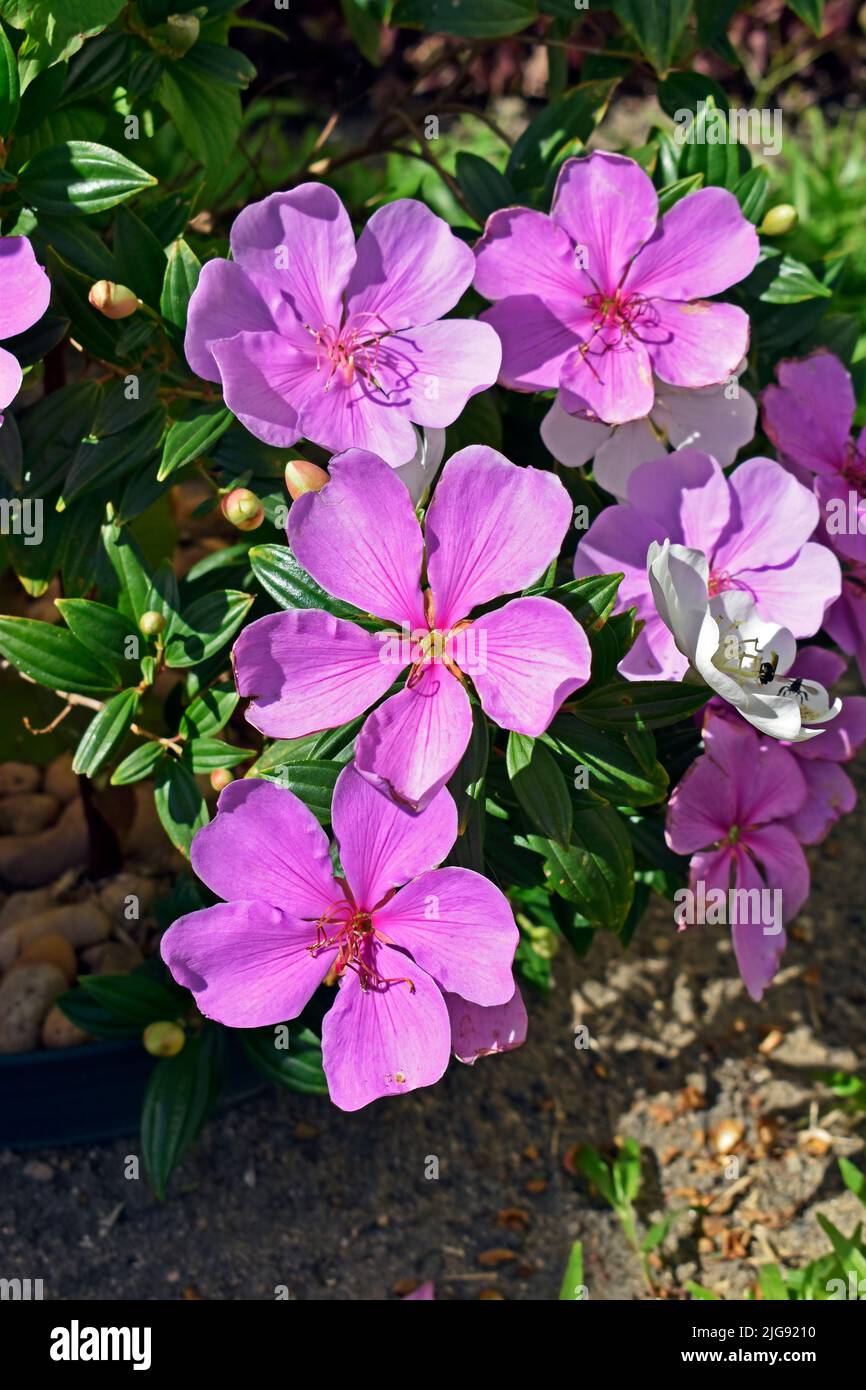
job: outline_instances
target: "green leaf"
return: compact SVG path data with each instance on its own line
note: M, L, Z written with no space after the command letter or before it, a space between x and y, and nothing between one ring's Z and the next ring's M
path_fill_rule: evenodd
M517 141L508 160L505 174L520 197L544 186L553 161L565 150L570 150L575 143L586 141L603 115L619 79L587 82L574 87L560 100L546 107L530 124Z
M616 1204L616 1196L612 1180L611 1169L595 1148L583 1143L576 1151L574 1157L575 1166L593 1185L599 1193L613 1208Z
M93 777L111 760L122 744L134 719L139 699L139 692L133 688L118 693L107 702L103 709L97 712L85 731L80 741L74 758L72 770L77 774Z
M472 731L464 753L457 768L449 780L448 787L456 803L458 815L458 837L465 835L474 811L478 811L483 819L484 809L484 788L490 748L490 730L485 715L478 705L472 705Z
M268 544L252 547L248 555L254 575L263 588L283 609L317 609L326 611L335 616L364 624L366 616L351 605L334 598L321 588L299 564L288 545ZM381 628L383 624L377 623L375 628Z
M55 0L0 0L0 15L14 28L26 30L27 36L22 47L26 49L28 66L35 72L70 56L80 49L85 40L99 33L116 19L123 7L124 0L72 0L62 4Z
M553 757L540 741L511 731L508 740L506 762L509 779L522 808L534 827L542 835L564 847L568 845L571 833L573 814L569 789L564 777Z
M157 91L158 100L169 115L183 144L196 161L209 170L218 170L229 163L240 135L242 120L240 94L236 86L217 80L210 74L196 70L194 64L186 60L165 65Z
M196 1139L206 1119L218 1088L218 1045L220 1034L210 1026L200 1035L188 1038L183 1050L174 1057L159 1059L151 1073L144 1099L141 1120L141 1145L145 1166L157 1197L164 1197L167 1185L177 1164Z
M462 37L495 38L517 33L534 21L537 12L535 0L396 0L391 20L392 26L424 29L433 33L443 33Z
M149 741L144 743L127 755L117 767L111 777L111 784L117 786L131 784L154 774L160 761L167 756L165 748L160 743Z
M484 224L492 212L510 206L518 200L509 179L487 160L470 152L460 151L456 157L456 177L462 193L480 225Z
M582 1243L578 1240L573 1243L559 1293L559 1301L583 1301L585 1296L583 1248Z
M769 177L766 170L761 166L755 166L744 174L734 186L733 191L739 203L744 216L756 225L761 221L769 194Z
M131 660L125 655L129 637L135 637L139 642L143 640L133 625L131 619L115 609L94 600L77 598L71 599L60 598L54 601L71 632L86 646L99 657L109 656L112 661L123 662Z
M857 1275L858 1280L866 1277L866 1254L860 1245L860 1226L857 1227L852 1237L846 1237L823 1213L817 1212L816 1216L819 1223L829 1238L845 1275L852 1271Z
M69 631L48 623L24 618L0 616L0 651L18 670L38 683L60 691L99 696L116 689L120 683L119 673L115 667L97 657Z
M187 856L194 836L209 820L209 815L205 802L192 774L186 766L176 758L169 757L157 765L154 796L158 816L172 844Z
M174 331L176 343L181 346L186 325L189 300L197 284L201 268L201 263L182 237L175 240L170 247L160 301L160 311L163 318Z
M185 611L182 618L173 623L165 649L165 658L168 666L175 669L196 665L213 655L229 641L241 624L253 601L253 596L242 591L224 590L210 593L193 602Z
M808 266L774 247L763 246L758 264L741 286L746 293L764 303L783 305L793 305L817 298L831 298L832 289L818 280Z
M824 14L824 0L788 0L789 8L818 35L822 34Z
M165 410L161 403L142 418L129 421L127 425L104 438L83 440L79 446L56 505L57 511L63 511L78 497L110 483L114 484L137 466L147 463L158 447L165 429Z
M193 700L183 714L180 723L180 732L188 737L200 737L214 735L222 729L231 717L239 699L237 691L230 686L216 686L204 691Z
M763 1301L788 1301L789 1297L788 1290L782 1272L777 1264L769 1264L761 1267L758 1273L758 1282Z
M173 473L201 456L206 455L234 420L232 413L219 402L203 408L200 413L177 421L171 425L164 441L162 458L157 476L158 481L163 481Z
M601 628L609 617L616 602L618 589L624 577L621 573L574 580L547 590L539 585L525 591L526 596L539 594L563 604L577 621L589 630Z
M189 741L184 756L194 774L207 774L217 769L231 768L256 756L256 750L237 747L217 738L207 737L200 737Z
M70 140L40 152L26 164L19 177L18 191L25 204L52 215L91 214L109 209L145 188L155 185L157 180L118 152L90 141Z
M88 998L96 1002L115 1023L123 1025L130 1036L139 1036L151 1022L177 1020L189 1006L189 996L171 982L155 978L142 969L126 976L109 976L83 975L79 981L80 987Z
M101 531L103 544L120 586L118 605L123 611L129 613L137 622L148 609L148 601L152 590L153 578L137 543L128 530L109 522Z
M677 46L682 35L691 12L691 0L613 0L612 9L623 26L631 35L661 77L665 77L672 65Z
M712 694L708 687L686 683L656 681L622 682L617 681L602 686L576 701L575 712L579 718L595 725L623 730L644 727L652 729L660 728L690 717L706 704Z
M449 457L464 448L474 444L482 444L497 449L502 447L503 423L499 405L499 395L495 387L478 393L469 400L457 420L447 427L445 455Z
M660 84L658 90L658 101L665 113L675 121L680 113L686 110L696 112L700 102L705 102L711 97L714 101L717 109L727 111L729 104L724 90L718 82L702 73L692 70L672 72Z
M840 1171L846 1186L850 1189L863 1205L866 1205L866 1175L845 1157L839 1157L839 1163Z
M623 926L630 908L633 894L633 856L630 838L621 816L598 797L583 793L580 802L574 801L571 845L564 848L552 840L534 836L527 837L528 847L545 856L545 873L552 888L562 897L575 904L591 926L617 931Z
M1 25L0 26L0 138L4 138L12 132L19 112L20 91L17 58Z
M267 780L271 780L293 792L312 812L322 824L329 824L331 816L331 805L335 783L342 768L338 763L317 759L312 759L276 765L267 775Z
M655 760L653 743L653 756L649 764L641 761L626 743L627 735L591 726L570 715L558 715L543 738L570 760L573 769L584 768L589 789L616 805L639 807L656 803L665 797L670 779L661 764Z
M678 125L676 134L681 152L678 172L680 177L703 173L703 187L720 186L732 191L750 164L750 156L746 147L731 138L732 132L728 125L726 112L719 110L710 96L696 117Z
M703 187L704 177L702 171L668 184L659 191L659 214L662 215L687 195Z
M323 1070L320 1040L308 1029L293 1022L275 1027L241 1031L241 1038L244 1049L257 1068L270 1080L291 1090L306 1094L327 1094L328 1089ZM276 1044L288 1037L289 1045L286 1049Z
M158 309L166 267L166 254L151 229L126 207L120 207L115 220L113 249L116 262L116 280L134 291L151 308Z
M697 1301L722 1301L721 1295L698 1284L693 1281L686 1281L684 1286L691 1298Z
M370 6L367 0L340 0L343 15L355 43L367 61L377 67L381 60L379 54L382 25L374 7Z
M697 35L699 47L712 49L733 66L739 66L739 60L736 53L727 37L727 31L734 14L744 0L696 0Z

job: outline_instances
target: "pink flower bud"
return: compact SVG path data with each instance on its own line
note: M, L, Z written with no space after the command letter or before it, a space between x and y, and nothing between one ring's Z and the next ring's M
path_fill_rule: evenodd
M224 789L228 784L234 780L232 772L226 768L219 768L211 771L209 780L212 788L218 792Z
M265 515L264 510L256 494L246 488L235 488L221 498L220 506L223 516L236 528L243 531L253 530L262 524Z
M301 459L288 461L285 468L285 480L287 489L291 498L296 500L305 493L320 491L329 480L329 475L324 469L308 461Z
M139 299L128 287L106 280L101 280L94 283L88 295L90 304L107 318L113 320L125 319L135 313L139 307Z

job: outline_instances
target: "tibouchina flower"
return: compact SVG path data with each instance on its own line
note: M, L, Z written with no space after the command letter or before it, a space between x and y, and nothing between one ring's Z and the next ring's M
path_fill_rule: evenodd
M469 740L473 717L465 680L470 676L483 709L501 727L537 737L546 729L564 699L589 679L591 653L584 630L560 603L541 597L520 597L474 619L471 611L500 596L521 591L541 576L557 554L571 520L571 504L564 486L549 472L517 466L486 446L472 446L451 457L442 471L421 532L409 494L394 472L374 455L354 450L332 460L326 487L300 497L290 508L288 532L297 559L327 592L378 618L384 630L375 633L319 610L291 610L261 618L246 628L233 649L238 692L253 699L246 718L269 737L291 738L340 725L364 713L389 690L403 669L410 668L406 684L369 715L354 745L357 770L412 807L425 804L455 771Z
M434 867L446 857L457 835L457 808L448 790L442 790L423 813L413 813L386 798L350 766L341 772L334 791L332 821L344 877L334 877L327 836L310 811L289 791L257 778L232 782L221 794L215 819L195 836L190 859L197 874L224 902L178 919L163 936L161 953L176 980L191 990L202 1013L231 1027L252 1028L273 1025L297 1016L330 971L339 979L339 992L322 1025L322 1056L331 1099L344 1110L356 1110L380 1096L400 1094L439 1081L449 1062L453 1031L444 991L479 1006L479 1014L508 1005L516 991L511 967L519 935L506 899L488 879L467 869Z
M744 217L733 194L714 186L684 197L659 219L657 193L648 175L631 158L596 151L589 156L565 161L557 182L550 215L524 208L501 209L491 215L477 248L475 288L495 305L481 316L497 330L504 348L500 380L513 389L560 389L563 408L615 425L648 416L654 405L654 378L678 387L703 387L727 381L747 352L749 317L734 305L706 301L749 275L757 260L760 245L754 228Z
M11 338L23 333L40 319L48 308L51 290L48 276L36 260L30 241L24 236L0 237L0 340ZM22 370L15 356L0 344L0 411L10 404L19 391L22 380Z
M501 358L499 340L491 327L474 321L444 318L471 283L475 266L471 250L452 233L445 222L416 200L397 200L373 213L356 245L349 217L337 194L324 185L308 183L250 205L237 217L231 232L232 259L207 262L190 302L185 347L188 364L202 377L222 384L226 404L252 433L272 446L290 446L302 437L334 452L356 446L373 451L394 467L412 460L418 443L412 425L443 427L454 422L470 397L495 382Z
M866 563L846 565L843 573L841 598L827 611L824 622L824 629L843 651L856 658L862 678L866 682Z
M679 651L687 658L692 672L764 734L793 743L813 738L823 731L805 726L834 719L842 707L838 699L831 705L826 690L817 682L788 674L796 656L796 642L789 630L759 617L750 593L730 589L711 598L708 591L709 567L703 552L666 541L662 546L653 540L647 558L650 585L657 611L673 635Z
M804 359L783 361L777 368L779 386L769 386L763 395L763 419L765 431L782 457L813 484L820 503L824 534L837 553L860 564L866 562L866 428L856 440L850 435L856 404L850 374L836 357L823 349Z
M703 552L707 556L709 596L739 590L752 597L760 618L787 627L796 638L813 635L821 625L826 609L840 594L841 576L838 562L826 547L809 540L819 521L815 496L774 460L756 458L742 463L728 479L714 458L686 449L670 456L663 467L651 462L634 471L628 485L628 502L603 509L578 545L575 561L576 577L623 571L618 601L623 609L635 605L644 626L618 669L629 679L681 679L689 664L656 608L645 563L650 542L666 540Z
M800 843L811 845L822 841L836 822L855 807L857 795L854 785L841 765L850 762L866 740L866 696L847 696L840 714L820 739L792 745L791 750L796 757L807 786L808 795L803 807L786 821ZM828 688L833 685L844 675L846 662L838 653L822 648L809 646L800 649L797 659L797 673Z
M705 914L708 922L723 921L729 923L740 973L750 995L757 1001L776 973L786 941L782 923L792 920L809 894L809 872L805 857L791 829L781 822L800 811L808 794L800 766L791 751L773 743L762 743L755 732L742 723L711 715L704 728L706 751L690 767L673 792L667 809L666 840L674 852L691 855L690 887L697 900L709 904L715 898L720 915ZM728 889L741 890L735 899ZM690 923L679 918L681 928Z
M669 450L695 448L714 457L723 467L733 463L738 452L754 435L758 407L752 397L734 382L692 390L678 388L656 381L653 409L648 417L615 427L567 413L558 396L541 425L541 436L550 453L565 466L581 466L593 459L593 476L600 486L618 498L626 499L630 475L644 462L666 458Z

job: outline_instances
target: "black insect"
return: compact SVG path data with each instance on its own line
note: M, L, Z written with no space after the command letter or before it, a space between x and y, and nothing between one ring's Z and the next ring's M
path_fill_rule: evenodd
M775 676L776 666L776 660L766 661L761 662L759 670L759 680L762 685L767 685L771 683Z
M795 678L789 683L780 688L779 694L783 696L786 695L792 695L797 697L806 698L807 692L803 691L803 678Z

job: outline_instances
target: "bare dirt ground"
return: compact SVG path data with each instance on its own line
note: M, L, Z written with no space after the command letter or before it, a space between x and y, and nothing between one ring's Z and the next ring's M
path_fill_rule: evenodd
M556 987L549 998L530 997L531 1036L522 1050L466 1068L455 1063L437 1087L346 1116L322 1099L269 1090L210 1123L161 1204L144 1182L124 1178L124 1161L137 1141L24 1154L0 1152L0 1274L43 1279L46 1299L274 1299L277 1288L300 1300L394 1299L431 1277L441 1299L555 1299L571 1241L583 1240L589 1297L602 1300L652 1297L611 1211L569 1168L572 1145L589 1142L611 1153L617 1136L632 1135L642 1144L644 1181L638 1209L647 1224L671 1207L680 1210L653 1276L657 1296L679 1297L690 1278L730 1298L743 1298L761 1264L776 1259L794 1267L828 1248L814 1214L824 1210L847 1234L858 1220L857 1202L841 1183L835 1158L845 1152L862 1164L862 1133L815 1076L828 1069L862 1070L866 1056L866 937L863 909L863 813L854 814L813 855L812 898L795 926L782 971L760 1007L744 995L724 930L707 927L676 935L667 904L656 903L626 955L613 940L598 940L586 962L563 953L555 962ZM573 1032L579 1023L588 1027L593 1046L577 1051ZM439 1179L426 1178L432 1155L439 1160ZM734 1154L717 1152L734 1138Z

